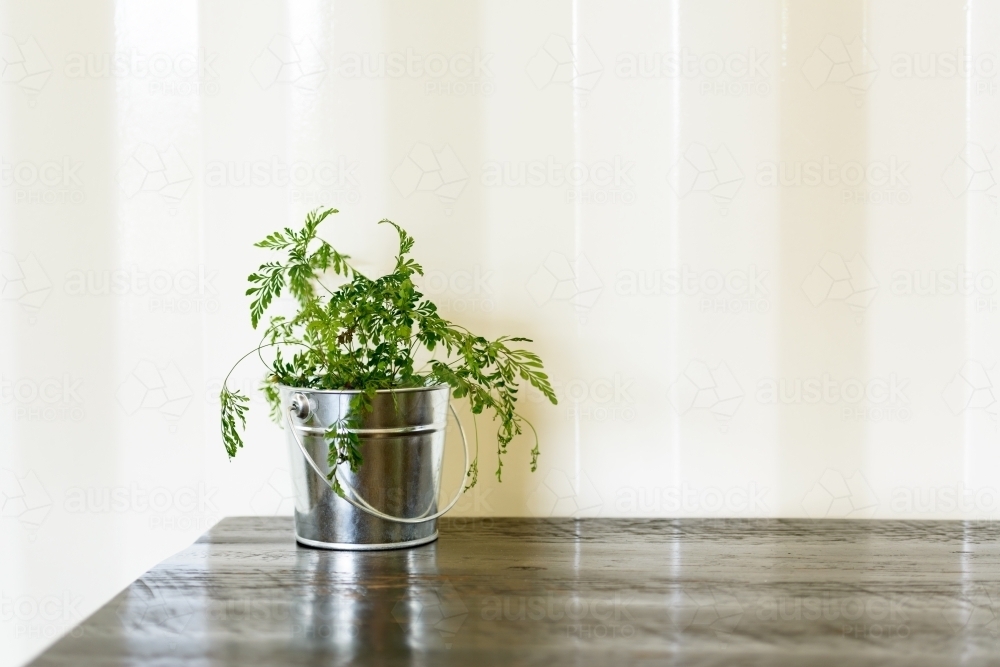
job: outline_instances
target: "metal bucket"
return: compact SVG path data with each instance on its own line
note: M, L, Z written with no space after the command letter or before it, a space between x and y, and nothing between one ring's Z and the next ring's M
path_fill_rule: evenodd
M444 510L437 511L448 413L450 388L444 386L378 391L359 428L353 430L359 437L363 462L355 474L344 464L337 467L336 476L345 492L345 499L333 492L327 478L331 468L328 463L329 442L324 435L332 424L349 416L351 402L357 391L325 391L281 386L280 391L286 417L285 422L295 500L295 527L297 541L308 546L330 549L367 550L402 548L425 544L438 538L436 519L452 508L462 493L462 486ZM463 429L458 423L465 450L464 474L468 469L468 450Z

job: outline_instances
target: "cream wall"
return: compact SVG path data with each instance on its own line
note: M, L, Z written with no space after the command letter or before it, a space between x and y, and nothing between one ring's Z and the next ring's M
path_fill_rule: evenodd
M342 210L322 233L375 272L387 268L393 239L373 222L390 216L417 236L416 256L430 270L424 288L451 318L475 330L533 336L560 393L558 408L527 395L524 408L543 438L539 471L527 472L527 445L512 448L502 486L490 476L496 460L485 446L480 486L460 502L457 516L995 518L999 510L996 341L1000 316L997 192L1000 11L987 3L911 2L433 2L33 2L0 3L0 216L0 667L22 663L140 574L227 515L289 513L290 495L282 436L255 400L246 450L229 463L219 440L216 394L230 363L256 342L248 323L244 277L264 259L250 244L322 203ZM234 375L236 385L253 388L261 370L247 364ZM409 56L408 72L377 67Z

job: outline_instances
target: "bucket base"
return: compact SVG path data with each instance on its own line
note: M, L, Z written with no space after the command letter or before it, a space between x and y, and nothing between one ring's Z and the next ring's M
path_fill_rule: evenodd
M408 541L387 543L369 544L343 543L337 543L323 542L304 538L296 534L296 541L301 544L308 547L331 550L364 551L387 550L409 548L423 545L434 541L438 539L438 530L426 537Z

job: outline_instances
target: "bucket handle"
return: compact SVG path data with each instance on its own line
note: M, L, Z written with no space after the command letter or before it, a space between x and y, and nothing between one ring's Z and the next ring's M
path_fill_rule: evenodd
M462 424L453 406L449 400L449 409L457 423L463 443L464 457L462 484L454 498L441 510L432 515L413 518L397 517L381 512L370 505L349 483L337 476L339 466L335 466L333 472L336 478L348 492L342 498L358 509L374 517L393 522L407 524L421 524L441 517L455 506L462 495L465 482L468 477L469 453L468 444ZM328 479L309 454L297 433L291 418L293 414L301 419L307 418L310 412L308 400L304 395L296 394L286 414L286 420L291 433L308 464L327 485ZM386 429L392 433L396 429ZM351 498L352 494L358 499Z

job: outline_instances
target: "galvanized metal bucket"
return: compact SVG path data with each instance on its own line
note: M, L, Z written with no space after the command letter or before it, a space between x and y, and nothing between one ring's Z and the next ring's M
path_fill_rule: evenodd
M412 547L430 542L438 538L436 520L457 503L468 472L468 448L463 429L449 401L450 387L442 386L377 391L370 411L363 415L360 427L352 430L359 435L363 463L355 474L345 465L338 466L335 474L346 494L344 499L332 491L328 478L331 468L328 462L329 442L324 435L331 425L349 416L355 391L314 390L282 386L280 390L284 410L295 500L295 527L297 541L308 546L330 549L371 550ZM465 449L462 483L452 501L439 512L438 507L448 410L455 416Z

